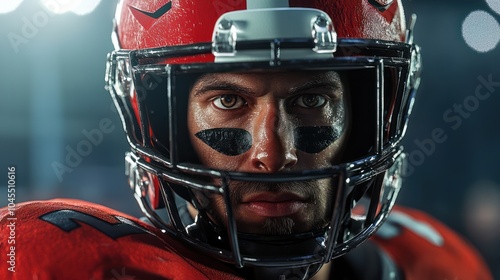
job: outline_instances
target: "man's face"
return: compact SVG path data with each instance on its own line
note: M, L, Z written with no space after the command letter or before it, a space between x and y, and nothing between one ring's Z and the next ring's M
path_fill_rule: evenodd
M198 79L190 92L188 114L188 127L192 143L201 163L209 167L223 170L260 173L277 173L324 168L339 160L348 130L348 113L347 98L339 75L332 71L297 71L293 72L262 72L206 74ZM266 234L289 234L324 228L328 223L331 204L330 198L332 191L330 180L326 180L288 183L268 183L230 182L230 195L239 232ZM208 214L212 220L220 225L226 225L226 209L221 195L208 195L210 204Z

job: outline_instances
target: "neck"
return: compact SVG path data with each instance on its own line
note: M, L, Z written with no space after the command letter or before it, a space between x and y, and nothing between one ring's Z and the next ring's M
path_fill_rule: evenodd
M321 268L311 279L312 280L325 280L329 279L330 273L331 262L324 264Z

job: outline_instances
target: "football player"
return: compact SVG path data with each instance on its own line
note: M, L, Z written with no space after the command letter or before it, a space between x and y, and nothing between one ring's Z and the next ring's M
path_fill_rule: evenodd
M74 200L55 200L22 204L16 209L15 273L2 269L2 279L181 279L491 279L489 272L474 249L441 223L417 211L394 206L404 175L405 156L401 144L420 79L421 60L419 47L413 43L413 20L407 29L401 0L250 0L184 1L168 0L146 1L123 0L118 4L112 38L116 50L108 55L106 77L107 87L120 114L131 150L126 156L126 175L145 217L140 220L101 206ZM1 223L8 223L9 210L3 209ZM8 227L1 227L2 236L9 236ZM2 249L11 247L2 240Z

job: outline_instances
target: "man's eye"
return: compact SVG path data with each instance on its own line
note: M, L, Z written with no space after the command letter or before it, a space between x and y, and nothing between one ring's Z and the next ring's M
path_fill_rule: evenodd
M302 95L298 97L294 100L294 105L297 105L304 108L314 108L322 106L326 103L326 98L320 95L310 94L306 94L308 95Z
M227 94L219 96L213 100L213 103L217 108L226 110L239 108L245 105L245 103L246 103L244 99L237 95L231 94Z

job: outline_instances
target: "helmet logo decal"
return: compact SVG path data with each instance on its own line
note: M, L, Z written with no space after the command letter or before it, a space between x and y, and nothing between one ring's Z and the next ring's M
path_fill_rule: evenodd
M166 13L172 8L172 3L173 2L169 1L162 6L157 10L153 12L149 12L137 9L137 8L130 6L129 7L131 12L136 19L146 30L150 28L155 22L158 19Z
M247 131L243 129L235 128L216 128L200 131L194 135L201 140L206 144L215 150L225 155L232 156L240 155L244 153L250 149L252 145L252 138L251 134Z
M295 144L296 148L310 154L318 153L330 146L333 142L339 138L340 134L337 130L332 127L328 126L314 126L310 127L299 127L295 129Z

